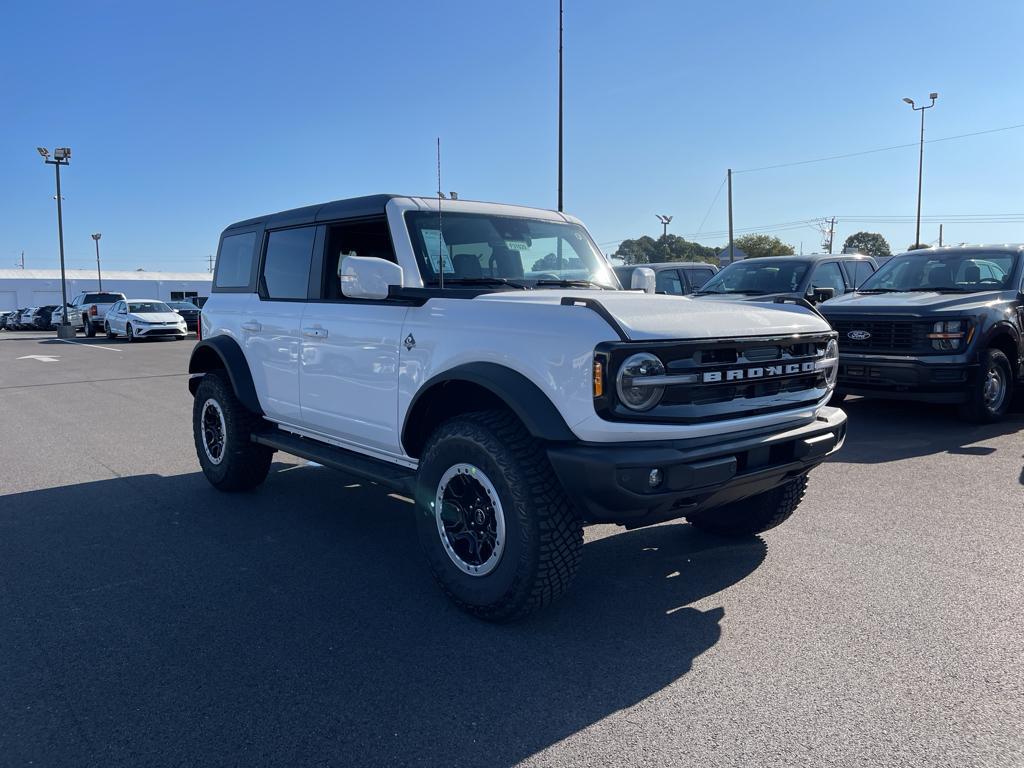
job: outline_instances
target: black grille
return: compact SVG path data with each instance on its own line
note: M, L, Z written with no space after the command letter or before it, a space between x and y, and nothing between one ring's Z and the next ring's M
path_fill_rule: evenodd
M926 329L921 323L910 320L889 320L877 319L871 320L836 318L829 318L833 327L838 333L840 350L854 352L870 351L887 352L912 351L921 347L926 340ZM850 332L855 333L860 331L871 335L867 338L859 339L850 337Z

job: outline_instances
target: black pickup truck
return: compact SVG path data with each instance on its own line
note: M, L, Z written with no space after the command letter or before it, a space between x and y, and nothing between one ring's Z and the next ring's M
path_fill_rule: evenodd
M1015 386L1022 378L1022 326L1024 322L1024 290L1022 279L1024 245L997 245L926 249L894 256L855 292L825 302L819 308L839 334L840 365L835 401L852 394L959 404L963 416L977 422L994 422L1006 415Z

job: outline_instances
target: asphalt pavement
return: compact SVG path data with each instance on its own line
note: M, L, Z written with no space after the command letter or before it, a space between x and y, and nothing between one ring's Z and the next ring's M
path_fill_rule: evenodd
M409 502L374 485L279 454L267 483L252 494L224 495L207 486L195 458L186 370L192 342L56 341L50 334L0 333L0 766L263 765L315 766L1024 766L1024 549L1021 411L999 426L971 427L946 408L851 399L849 437L843 452L813 473L807 498L791 521L759 538L736 541L704 535L679 522L630 532L606 525L587 529L583 567L570 593L549 611L513 626L490 626L458 612L435 587L419 556Z

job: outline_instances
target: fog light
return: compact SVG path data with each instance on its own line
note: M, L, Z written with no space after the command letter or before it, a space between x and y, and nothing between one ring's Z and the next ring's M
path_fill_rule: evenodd
M648 478L648 483L651 488L656 488L661 485L663 478L663 472L659 469L655 468L650 470Z

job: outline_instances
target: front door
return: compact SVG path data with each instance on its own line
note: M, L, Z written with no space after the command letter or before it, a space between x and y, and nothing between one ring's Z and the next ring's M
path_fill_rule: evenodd
M402 455L397 420L397 388L401 333L407 309L404 304L388 300L376 301L346 299L341 292L337 274L339 261L345 255L371 256L395 260L386 220L380 216L325 225L323 253L315 261L320 270L319 288L319 295L308 303L302 321L300 384L302 420L309 428L349 447L394 456Z

